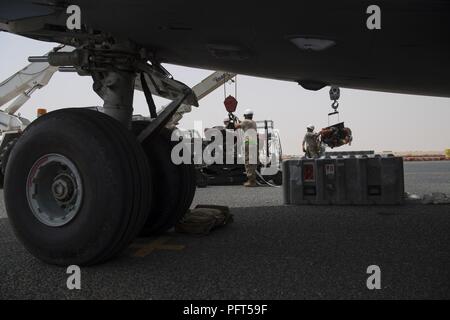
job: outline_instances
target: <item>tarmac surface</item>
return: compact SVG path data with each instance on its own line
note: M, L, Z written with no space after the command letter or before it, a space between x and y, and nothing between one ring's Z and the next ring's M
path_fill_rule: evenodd
M281 189L262 187L251 189L237 187L211 187L198 190L194 203L225 205L230 206L235 217L233 224L202 237L183 235L172 232L158 238L137 240L123 255L104 265L81 269L81 290L69 291L66 286L67 276L66 269L43 264L28 253L15 238L7 219L0 219L0 299L258 299L450 299L450 205L410 205L389 207L325 206L303 206L295 207L282 205ZM450 162L405 163L406 191L419 194L438 192L450 193ZM368 290L366 283L368 277L367 268L375 264L381 268L381 290ZM0 217L5 217L2 198L0 204Z

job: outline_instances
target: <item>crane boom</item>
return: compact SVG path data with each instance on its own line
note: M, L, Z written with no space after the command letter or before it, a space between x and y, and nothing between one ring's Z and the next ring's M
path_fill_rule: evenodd
M5 109L4 113L12 115L29 100L32 93L36 90L45 87L50 81L54 74L58 71L58 67L51 66L48 62L33 62L28 65L11 76L7 79L0 83L0 108L10 102L12 103ZM74 50L74 48L67 46L59 46L53 50L55 51L64 52L69 52ZM15 100L11 102L14 98Z
M207 77L199 83L192 88L193 91L197 97L198 100L200 100L227 82L234 78L237 74L220 71L216 71ZM170 122L169 121L168 126L176 126L186 113L190 113L192 110L192 106L182 104L174 115Z

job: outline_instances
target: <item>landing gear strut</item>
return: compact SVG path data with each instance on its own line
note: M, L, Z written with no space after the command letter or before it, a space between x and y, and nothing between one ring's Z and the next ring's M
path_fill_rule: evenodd
M191 165L176 166L171 161L171 132L164 127L181 104L186 100L197 101L188 87L168 77L157 68L157 64L148 65L145 58L130 46L105 48L103 44L99 47L80 48L74 53L60 53L49 55L48 60L52 65L75 67L80 74L93 76L94 89L104 101L102 112L82 108L59 110L40 117L29 126L20 137L12 150L7 163L4 190L5 204L13 229L26 248L39 259L51 264L64 265L91 265L101 263L117 255L139 234L147 236L166 231L175 225L191 205L195 191L195 171ZM174 101L152 121L139 124L132 124L133 94L137 74L145 74L151 81L153 90L158 90Z
M103 112L120 122L127 127L129 127L132 118L133 108L133 103L134 87L136 75L130 72L109 72L105 74L101 73L93 73L94 84L93 87L95 92L104 100Z

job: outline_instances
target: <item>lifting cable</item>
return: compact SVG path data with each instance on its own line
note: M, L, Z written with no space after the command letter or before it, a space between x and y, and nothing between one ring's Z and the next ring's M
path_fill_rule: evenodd
M238 119L234 114L236 110L238 104L237 97L238 88L237 79L237 74L235 77L229 80L229 81L233 82L235 86L234 87L235 95L233 96L231 95L227 96L227 81L225 76L224 81L224 101L225 107L228 112L228 116L230 121L230 125L235 123L239 120Z
M236 75L235 77L229 80L230 81L235 84L235 93L234 98L237 99L238 97L238 82L237 80L238 76ZM227 81L225 76L224 81L224 99L228 98L227 97Z

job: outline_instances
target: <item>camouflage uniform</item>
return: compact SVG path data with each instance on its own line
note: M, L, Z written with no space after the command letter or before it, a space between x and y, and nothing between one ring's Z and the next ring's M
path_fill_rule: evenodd
M252 159L250 156L250 152L258 152L257 147L257 138L256 134L257 126L255 121L246 119L241 122L240 126L244 132L245 139L244 144L245 142L245 164L247 179L250 184L256 184L256 179L257 159ZM253 129L255 133L255 137L251 137L250 135L245 135L246 131ZM251 149L250 146L255 146Z
M318 137L320 136L316 133L312 132L307 132L305 135L303 143L306 144L306 156L309 158L318 158L319 156L319 150L320 152Z

